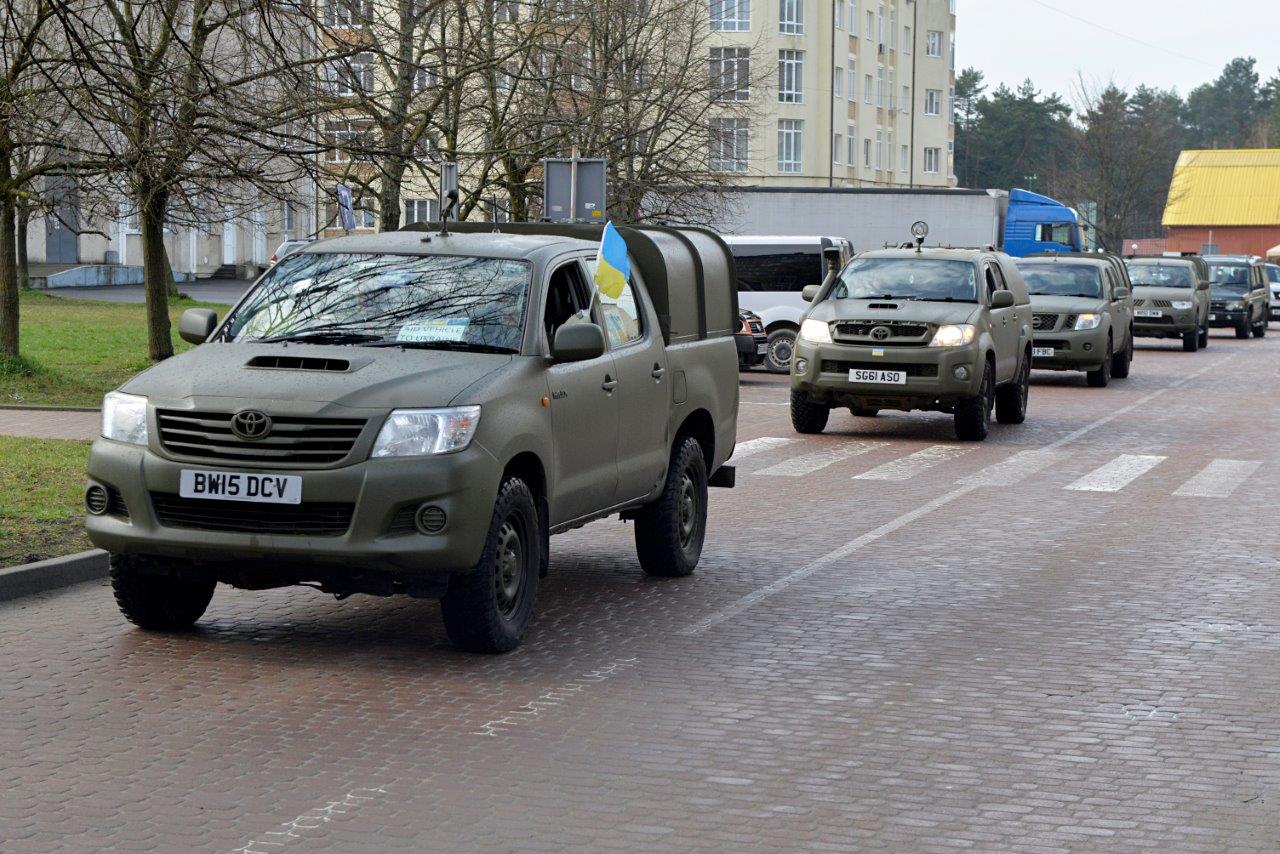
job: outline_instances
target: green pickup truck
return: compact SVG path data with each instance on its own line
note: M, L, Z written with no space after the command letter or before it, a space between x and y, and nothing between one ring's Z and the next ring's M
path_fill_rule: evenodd
M129 620L146 629L178 630L201 618L218 582L252 590L304 584L344 597L356 593L440 597L447 634L462 649L499 653L517 646L531 618L539 580L548 570L549 536L610 515L633 520L640 566L652 576L686 576L699 562L707 523L707 486L731 486L738 398L737 307L730 251L714 233L697 228L623 227L632 275L613 297L592 285L600 227L485 223L427 227L311 243L267 272L221 323L208 310L192 309L181 318L180 335L198 346L135 377L105 398L102 437L92 446L85 497L89 538L111 553L111 578L118 605Z

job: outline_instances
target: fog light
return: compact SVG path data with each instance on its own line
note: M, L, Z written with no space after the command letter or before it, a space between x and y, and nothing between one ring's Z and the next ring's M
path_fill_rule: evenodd
M437 506L424 504L416 511L414 520L415 526L421 533L431 535L440 533L446 525L447 517L444 510Z
M1085 343L1082 348L1086 351L1090 351L1094 348L1093 347L1091 343Z
M961 365L954 368L953 373L956 379L962 381L967 381L970 376L969 366Z
M808 367L807 359L796 359L796 373L802 374L806 372Z
M108 495L105 489L98 485L92 485L86 490L85 499L85 505L88 512L93 515L101 515L105 513L108 507L109 502Z

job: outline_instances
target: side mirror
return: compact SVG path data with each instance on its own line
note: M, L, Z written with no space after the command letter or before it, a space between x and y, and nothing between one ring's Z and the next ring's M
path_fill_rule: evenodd
M1118 301L1128 299L1131 295L1130 289L1125 287L1117 287L1114 292L1114 299Z
M194 308L187 310L181 315L179 325L179 335L183 340L196 345L204 343L213 333L217 326L217 314L210 309Z
M598 358L606 352L604 332L599 325L592 323L574 323L560 326L556 331L552 345L552 356L555 361L564 363L584 361Z
M1196 287L1197 290L1210 290L1211 286L1209 282L1201 280L1198 283Z
M992 294L990 300L990 309L1003 309L1015 307L1015 298L1013 292L1006 290L999 290Z
M815 285L804 286L801 295L803 300L807 302L812 302L818 295L821 286Z

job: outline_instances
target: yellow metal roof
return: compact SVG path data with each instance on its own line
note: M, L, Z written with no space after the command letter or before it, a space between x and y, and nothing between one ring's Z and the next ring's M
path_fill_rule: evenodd
M1188 150L1181 153L1173 177L1163 219L1164 226L1280 226L1280 149L1236 149L1232 150Z

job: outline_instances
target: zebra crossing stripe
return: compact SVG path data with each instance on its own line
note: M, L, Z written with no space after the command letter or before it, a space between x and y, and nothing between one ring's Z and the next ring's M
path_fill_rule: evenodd
M1230 496L1240 485L1257 471L1263 464L1259 461L1250 461L1223 459L1215 459L1199 472L1174 491L1173 496L1192 497L1225 498Z
M1165 460L1165 456L1124 454L1119 456L1065 487L1066 490L1097 492L1117 492Z
M853 479L883 481L905 481L938 464L967 453L972 449L962 447L943 445L934 445L910 455L883 464L859 475L855 475Z
M961 484L970 484L978 486L1011 486L1068 458L1069 454L1063 451L1043 449L1020 451L1019 452L958 481Z
M887 444L883 442L857 441L841 443L825 449L791 458L755 472L755 475L769 476L800 477L814 472L844 460L867 453Z
M796 438L786 437L761 437L736 444L731 460L735 465L741 460L763 452L788 445L800 441Z

